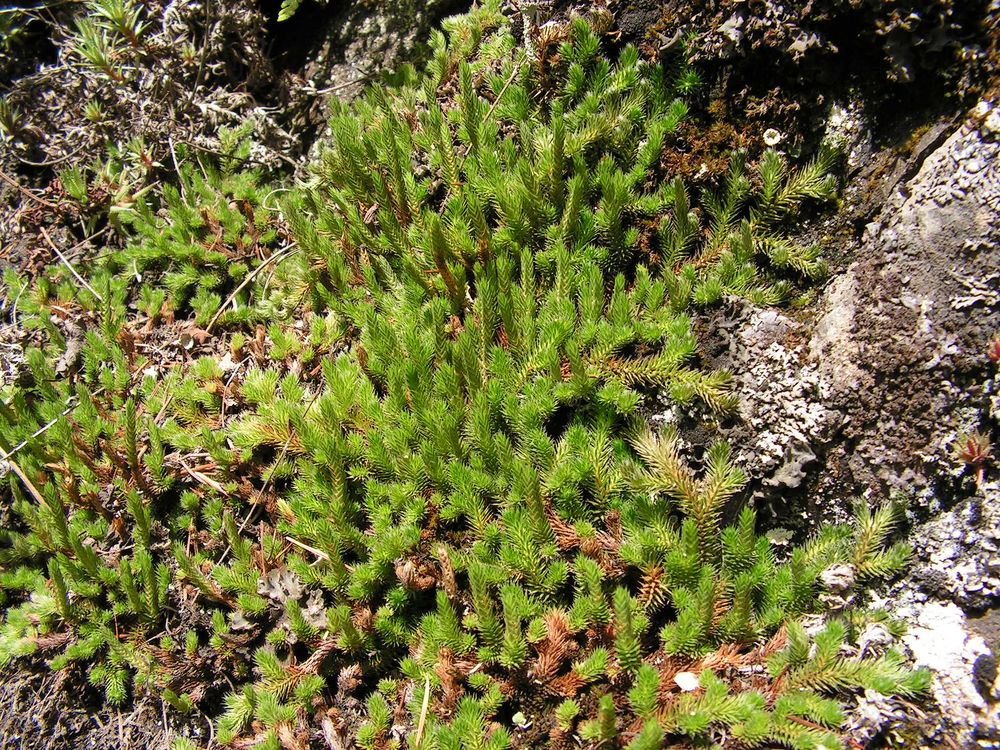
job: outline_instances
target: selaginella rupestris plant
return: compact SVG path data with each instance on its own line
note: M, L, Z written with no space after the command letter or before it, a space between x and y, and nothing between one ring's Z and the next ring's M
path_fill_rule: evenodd
M836 696L859 687L909 696L927 681L891 652L859 659L838 619L811 640L794 620L822 608L822 572L836 562L867 576L891 574L905 563L905 548L886 545L893 512L861 512L854 527L832 527L780 559L740 501L745 479L722 442L692 462L674 430L650 431L641 418L641 400L656 388L691 409L720 418L735 406L727 374L701 369L686 309L733 294L768 304L823 270L816 248L799 248L781 234L782 221L804 201L831 195L827 156L797 171L773 153L751 167L739 154L719 190L693 198L681 182L656 172L665 136L685 114L672 74L625 48L613 63L603 56L601 39L583 19L549 31L526 53L495 2L448 22L422 75L411 69L352 105L334 104L329 143L308 184L285 196L280 213L298 244L266 274L248 279L253 258L232 275L232 248L266 248L277 236L256 176L181 170L186 189L135 210L134 241L93 274L100 297L74 300L96 319L74 388L52 369L60 330L45 316L66 285L26 294L25 306L54 344L30 355L34 381L0 411L4 453L55 418L17 457L37 494L12 477L18 526L2 535L0 588L10 599L0 638L0 659L45 652L57 666L80 661L113 702L147 689L185 711L230 681L216 727L220 742L276 748L304 743L317 728L364 747L505 747L517 744L651 748L670 742L705 746L725 734L747 747L833 748L842 713ZM150 310L169 301L173 312L239 335L240 367L228 374L209 356L154 378L135 343L130 294ZM181 634L152 637L181 610L191 614ZM351 704L357 719L331 718Z

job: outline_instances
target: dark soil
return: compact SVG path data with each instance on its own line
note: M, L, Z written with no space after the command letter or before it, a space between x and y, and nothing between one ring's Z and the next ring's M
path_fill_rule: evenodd
M51 671L42 661L20 663L19 668L0 670L0 749L42 750L98 748L123 750L145 748L168 748L169 738L163 727L164 714L158 702L148 699L120 710L111 709L105 705L102 695L87 683L85 675L77 670ZM185 717L185 723L200 724L198 731L208 732L207 722Z
M711 182L726 171L725 153L733 148L746 150L753 159L765 149L764 133L771 129L781 138L777 147L792 155L816 153L832 105L862 101L876 151L896 148L929 123L955 117L996 86L1000 67L1000 20L987 9L988 1L916 0L893 2L870 0L843 3L820 0L779 3L700 2L669 0L662 2L630 2L616 14L622 40L640 44L647 56L674 64L691 60L704 82L700 98L675 140L670 168L697 180ZM655 6L660 16L650 22L651 8Z

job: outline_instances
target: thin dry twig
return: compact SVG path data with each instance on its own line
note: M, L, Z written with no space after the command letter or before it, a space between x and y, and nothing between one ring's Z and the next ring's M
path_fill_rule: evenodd
M106 233L112 228L108 225L80 241L71 247L66 254L69 259L73 259L73 254L80 250L89 243Z
M261 495L267 490L273 478L278 466L287 454L293 435L293 430L290 429L289 434L285 441L281 452L278 458L274 463L261 489ZM302 418L305 418L320 395L320 391L317 390L303 411Z
M41 506L47 506L44 499L38 490L11 455L7 453L0 447L0 460L6 462L21 481L29 492L39 504Z
M85 144L78 147L71 152L59 157L38 162L32 161L21 157L17 157L19 162L26 165L34 167L40 167L53 166L70 160L82 151L87 146Z
M487 113L483 120L484 122L489 121L502 98L520 70L519 66L515 65L511 74L487 111ZM452 189L457 186L448 185L445 197L442 201L439 213L443 213L451 194ZM467 157L471 150L471 143L464 148L463 157Z
M198 68L194 85L191 89L186 106L190 107L201 83L204 72L208 49L209 44L211 40L212 29L211 16L212 9L210 0L206 0L204 7L205 13L205 37L203 41Z
M259 493L262 497L267 490L280 463L284 458L289 448L294 433L290 430L289 434L277 459L274 463ZM261 507L261 503L254 503L238 528L238 533L242 533L247 524L251 522L257 510ZM316 554L327 560L330 558L323 552L304 545L290 538L286 537L288 541ZM303 419L307 414L320 395L318 390L307 405L303 412ZM219 565L225 560L231 548L228 544L220 558Z
M428 674L425 678L424 692L422 706L418 724L414 747L419 747L422 737L429 706L430 686L430 678Z
M77 406L73 402L77 399L76 395L70 395L65 402L65 407L58 417L54 418L10 449L9 453L4 454L3 448L0 448L0 459L8 460L24 448L34 439L43 434L58 422L60 418L69 414ZM100 395L106 390L103 386L90 394L95 397Z
M238 285L219 308L216 313L205 328L206 332L211 332L214 325L225 310L234 300L237 295L252 282L254 278L268 266L281 260L288 257L297 246L293 243L284 249L266 259L261 264L251 271L243 281Z
M41 435L57 423L60 418L70 413L74 407L70 405L62 411L59 417L54 418L26 438L20 443L13 447L3 460L10 460L10 458L25 447L33 439Z
M293 434L291 430L284 444L282 450L267 477L259 493L262 497L267 490L278 465L284 458L287 453ZM258 509L262 507L261 503L253 503L237 529L240 534L251 521ZM329 556L321 551L303 544L286 536L287 541L315 554L325 560L329 560ZM303 417L307 414L319 396L318 390L304 410ZM228 543L219 560L220 566L226 558L232 548Z
M488 110L482 122L487 122L491 119L494 112L499 103L516 76L519 70L519 65L515 63L514 69Z
M179 143L202 152L218 156L227 157L227 153L187 140L178 140ZM273 164L247 156L239 161L239 166L246 164L255 164L270 168ZM280 153L274 152L274 155L294 168L299 166L292 158Z
M323 551L299 541L289 536L285 536L286 541L308 552L325 561L329 561L330 557Z
M352 86L365 84L371 81L373 77L371 74L366 74L356 80L347 81L321 89L314 90L310 93L315 96L321 96L341 90L349 88Z
M27 197L46 207L53 209L57 209L57 205L39 197L19 183L2 170L0 170L0 179L2 179Z
M190 476L198 482L226 496L230 494L221 484L202 473L194 470L187 466L187 465L182 459L179 464Z
M199 712L205 720L208 726L209 732L209 739L205 750L214 750L215 744L215 730L214 723L200 707Z
M53 242L44 227L38 227L44 238L54 252L71 273L98 301L103 302L103 297L94 290L91 286L76 270L70 262L59 250Z
M180 171L172 136L168 137L168 144L174 167L175 172L178 178L178 184L181 196L181 198L186 202L187 198L185 186L185 181Z

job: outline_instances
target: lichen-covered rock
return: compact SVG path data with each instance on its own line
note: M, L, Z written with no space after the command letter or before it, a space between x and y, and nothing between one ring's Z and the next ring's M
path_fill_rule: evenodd
M992 685L983 693L975 680L975 664L984 656L991 655L991 651L982 638L968 631L963 611L955 605L932 602L914 608L909 614L913 621L904 640L912 654L914 662L933 670L932 694L943 712L945 728L955 732L954 738L959 746L964 748L983 747L977 741L994 741L1000 738L1000 708Z
M995 368L986 357L986 346L1000 325L1000 213L1000 145L991 133L970 120L931 152L910 182L901 185L855 247L845 250L846 269L830 279L812 319L741 305L702 321L702 336L710 360L734 371L740 398L740 422L729 433L761 497L775 495L775 490L806 489L818 517L834 517L857 495L885 496L900 491L930 510L972 492L972 474L951 454L957 436L976 428L990 430ZM993 111L986 107L980 123Z
M854 263L830 287L809 349L830 389L828 404L845 415L841 442L826 465L849 479L854 488L896 489L931 502L932 484L950 479L955 463L949 452L957 434L989 422L985 384L993 377L984 350L1000 323L999 258L995 243L1000 236L1000 144L971 123L960 128L927 158L917 175L891 198L878 220L868 226Z
M750 7L732 3L701 4L676 1L664 3L666 17L699 28L701 34L694 48L701 58L733 56L744 50L766 50L800 61L811 54L832 57L850 48L849 34L879 49L889 78L907 81L960 49L967 38L969 26L982 16L988 3L982 1L961 3L956 0L854 0L848 3L825 0L806 2L763 2ZM964 53L984 55L985 50L976 49ZM663 29L661 36L666 43L671 37Z
M838 105L848 125L857 121L858 110L876 123L873 145L878 152L879 135L888 132L903 140L928 121L927 113L948 114L992 90L1000 62L998 0L850 0L786 0L782 2L696 2L692 0L661 0L659 22L646 25L644 49L649 56L693 59L705 80L708 99L702 132L720 131L721 124L728 126L728 144L756 152L768 142L768 133L781 133L781 147L793 153L811 153L822 134L822 123L832 105ZM619 29L633 29L630 17L644 18L650 3L646 0L627 0L616 7ZM709 163L699 142L703 134L684 134L691 156ZM848 153L849 161L859 165L864 154Z
M978 611L996 606L1000 590L1000 490L988 464L984 483L954 453L957 437L976 428L985 434L996 431L998 381L995 365L986 358L987 345L1000 326L1000 145L991 122L995 107L983 103L972 118L933 148L898 186L858 243L844 250L843 271L831 277L812 318L743 306L705 322L703 337L709 357L735 371L743 422L729 431L762 499L799 508L808 525L839 517L857 497L879 500L895 493L907 496L914 519L924 518L910 532L915 559L914 574L883 603L913 626L907 642L916 662L935 669L934 704L926 704L926 725L906 727L906 711L875 694L860 698L852 718L858 739L892 735L908 747L934 747L947 735L964 748L1000 736L995 689L984 665L995 664L992 648L967 630L963 610ZM802 517L786 512L781 521L795 527Z
M966 500L950 511L939 515L916 529L913 535L917 565L914 571L914 577L926 591L940 598L950 600L970 610L977 610L994 606L1000 601L1000 484L993 482L984 485L980 494Z
M318 96L308 115L314 125L325 124L326 114L323 104L331 99L345 99L358 95L377 73L394 70L398 65L411 59L441 19L464 10L471 4L466 0L401 0L397 2L371 2L361 1L331 5L333 12L325 14L321 21L323 31L318 48L311 56L300 74L292 75L291 88L300 87L303 95Z
M803 334L805 326L777 310L755 310L749 305L736 307L733 316L714 320L712 327L722 355L726 357L735 377L737 390L740 395L739 422L730 436L739 447L738 458L751 477L758 480L757 498L766 500L786 490L798 488L806 476L806 469L817 460L815 448L826 442L841 416L824 403L825 383L821 380L817 365L806 361Z
M869 690L857 696L855 705L848 710L849 735L862 747L903 747L909 750L933 750L944 747L963 750L991 747L1000 736L1000 717L993 650L958 606L926 598L907 581L893 587L885 599L875 602L887 608L908 626L902 644L911 661L932 671L930 696L917 701L918 711L913 704ZM874 624L859 635L859 648L872 652L885 646L877 639L872 641L870 631L884 626ZM989 665L993 665L993 671L987 675Z

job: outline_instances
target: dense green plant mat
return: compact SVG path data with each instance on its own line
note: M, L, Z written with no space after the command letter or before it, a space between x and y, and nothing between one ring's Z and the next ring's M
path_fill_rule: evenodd
M665 745L833 748L843 716L838 698L858 687L910 696L926 687L927 674L909 671L895 652L860 658L849 647L859 627L881 615L839 607L811 637L795 618L832 607L820 574L837 564L861 581L891 574L906 564L907 549L887 542L897 517L893 507L860 511L854 526L831 527L789 554L778 556L738 498L746 481L722 442L690 457L674 429L650 430L639 412L645 396L657 390L706 420L723 418L736 405L727 373L702 370L686 310L734 295L774 304L823 270L816 247L796 247L780 230L804 200L832 197L829 155L795 171L773 152L751 167L737 153L724 186L696 198L658 168L665 137L684 116L688 73L648 65L629 47L609 63L597 34L582 20L551 33L532 51L519 46L495 2L449 21L423 74L410 68L357 103L335 107L328 146L307 185L279 192L239 165L247 150L233 135L230 156L213 167L181 152L176 184L115 214L132 236L129 246L88 267L86 287L59 265L32 286L8 273L8 295L45 345L29 351L26 378L1 396L0 447L10 457L8 526L0 534L0 663L38 652L57 670L78 663L113 703L150 691L179 711L208 710L225 694L215 739L243 746L304 748L320 730L366 747L504 748L512 745L653 748ZM60 318L73 314L87 322L84 342L68 341ZM188 347L215 351L185 359ZM81 349L80 367L64 352Z

